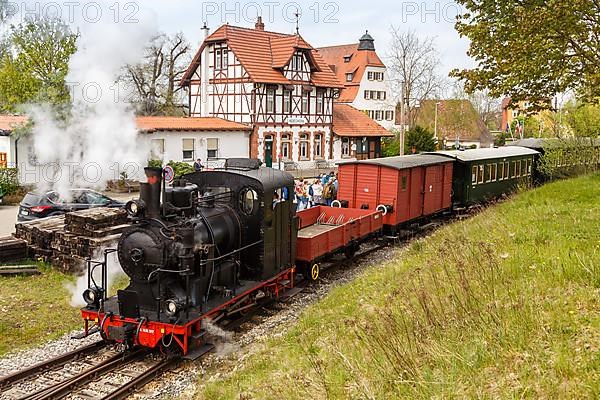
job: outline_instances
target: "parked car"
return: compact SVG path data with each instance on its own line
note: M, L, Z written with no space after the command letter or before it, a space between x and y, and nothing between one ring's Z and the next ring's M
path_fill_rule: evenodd
M52 191L41 194L31 192L26 195L20 204L19 213L17 218L19 222L28 221L40 218L62 215L68 212L97 207L108 207L115 208L124 207L125 203L115 200L95 191L86 189L71 189L69 198L62 198L57 191Z
M3 189L1 187L0 189L0 204L4 203L3 202L4 194L5 194Z

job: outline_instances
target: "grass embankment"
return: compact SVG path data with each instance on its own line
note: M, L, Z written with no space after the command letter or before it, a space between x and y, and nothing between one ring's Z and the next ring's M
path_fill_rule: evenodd
M70 301L73 294L70 287L75 287L76 277L55 271L49 265L39 264L41 275L31 276L0 277L0 356L12 351L31 347L57 338L70 331L84 327L78 307L71 307ZM114 295L117 289L126 287L128 282L124 276L119 276L112 285L109 295Z
M73 277L57 272L46 266L41 265L40 269L43 274L35 276L0 277L0 355L16 350L42 343L55 338L82 325L80 314L76 308L69 306L71 295L66 285L75 281Z
M365 398L369 399L453 397L468 398L600 398L600 209L600 175L596 175L558 182L521 194L466 221L445 227L426 239L417 241L399 253L397 261L367 269L363 276L352 283L335 289L322 301L308 308L297 324L281 337L270 339L231 376L209 383L197 397L212 399L258 399Z

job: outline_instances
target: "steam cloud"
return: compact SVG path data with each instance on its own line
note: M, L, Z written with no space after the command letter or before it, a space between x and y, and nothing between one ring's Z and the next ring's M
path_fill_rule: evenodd
M126 89L115 83L124 65L138 62L142 59L145 45L157 31L155 18L141 8L136 15L137 23L117 22L108 11L113 4L118 4L111 0L98 2L106 13L98 22L93 23L82 20L75 23L81 34L77 42L78 51L70 59L67 82L71 90L72 102L71 117L65 122L56 120L47 106L31 105L28 112L35 124L32 137L33 147L39 163L53 166L54 177L48 181L39 183L39 190L57 190L63 197L68 197L68 189L75 187L103 187L109 179L117 179L121 171L126 171L130 177L137 177L149 150L139 145L133 109L124 100L127 96Z
M82 307L86 305L81 294L88 288L88 280L87 269L84 275L78 277L75 283L67 284L67 288L71 294L70 304L74 307ZM107 256L107 288L104 290L109 290L114 282L120 277L125 276L125 275L118 261L117 253L113 252ZM99 267L94 270L93 278L97 285L100 286L102 281L101 278L101 268ZM103 260L104 249L100 249L94 253L92 260Z

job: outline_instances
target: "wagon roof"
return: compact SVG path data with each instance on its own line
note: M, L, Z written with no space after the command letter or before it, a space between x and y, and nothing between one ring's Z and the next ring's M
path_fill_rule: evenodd
M403 169L444 163L452 161L446 158L431 154L416 154L414 155L409 155L392 157L371 159L366 160L342 162L338 163L339 165L354 164L362 164L377 165L397 169Z
M458 150L444 151L440 151L433 153L426 153L433 155L433 154L450 158L465 162L472 161L491 159L510 157L514 157L539 154L539 152L528 148L516 146L509 146L511 147L487 148L471 149L462 151Z

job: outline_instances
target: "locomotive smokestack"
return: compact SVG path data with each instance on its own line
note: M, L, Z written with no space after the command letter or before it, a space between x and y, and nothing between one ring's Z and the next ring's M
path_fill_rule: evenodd
M156 218L160 217L161 207L161 196L162 174L162 168L154 168L148 167L144 169L148 182L140 184L140 199L143 200L146 206L147 216L151 218Z

